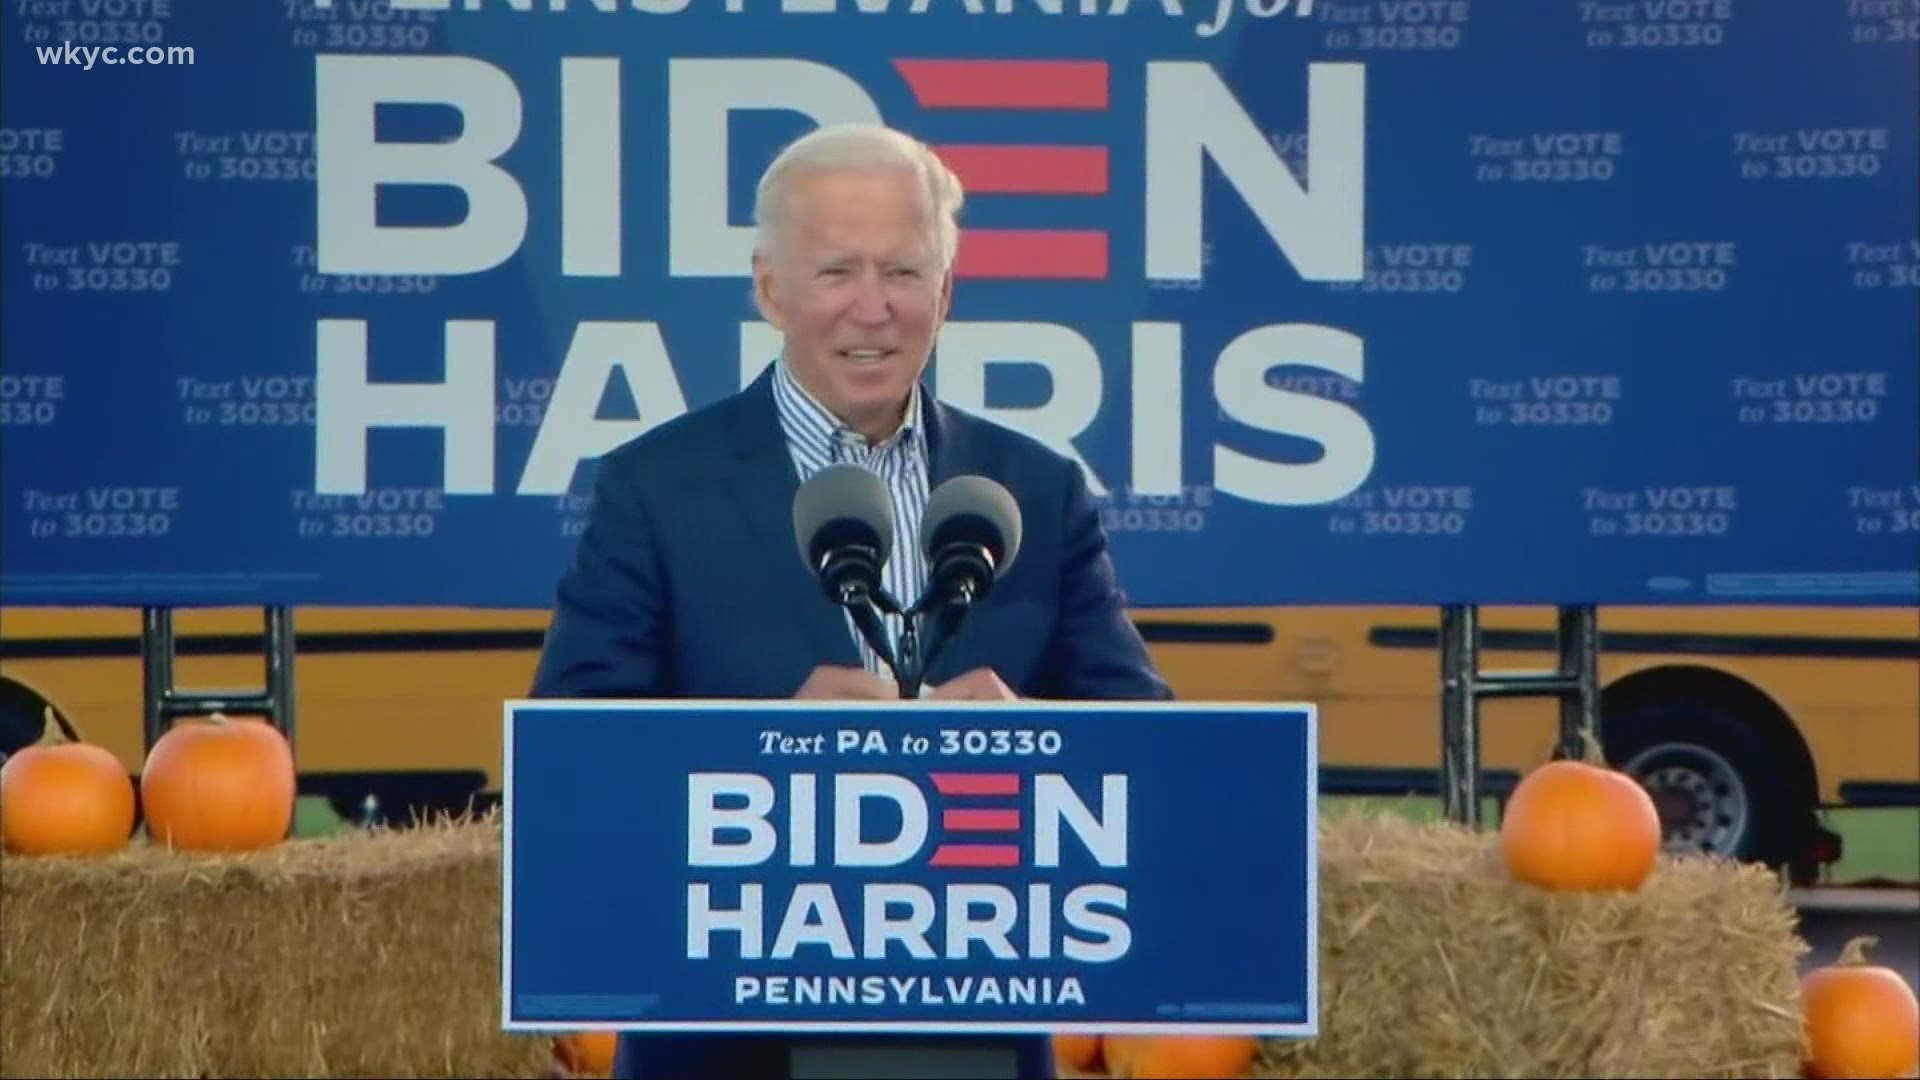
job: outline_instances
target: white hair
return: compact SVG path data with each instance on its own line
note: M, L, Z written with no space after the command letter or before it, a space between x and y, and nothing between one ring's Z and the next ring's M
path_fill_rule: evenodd
M838 124L821 127L790 143L771 163L759 182L754 209L756 230L755 251L771 258L784 226L790 186L796 175L812 172L882 168L901 168L912 172L921 187L932 221L935 244L943 270L952 268L958 245L958 214L965 196L959 178L927 145L897 130L874 124Z

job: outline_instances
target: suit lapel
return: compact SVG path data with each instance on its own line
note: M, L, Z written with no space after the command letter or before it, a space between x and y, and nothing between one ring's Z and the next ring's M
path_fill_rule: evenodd
M930 462L929 490L954 477L981 471L974 440L952 411L932 395L931 387L923 383L921 389L925 407L927 443Z
M774 613L801 634L815 662L860 666L861 660L843 611L828 598L799 556L792 523L792 505L800 483L773 402L770 368L739 397L733 419L733 447L737 468L730 473L729 485L758 550L768 553L759 566Z

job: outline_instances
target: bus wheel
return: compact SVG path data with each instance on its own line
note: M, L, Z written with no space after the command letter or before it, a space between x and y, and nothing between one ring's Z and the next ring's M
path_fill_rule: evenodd
M1715 856L1782 867L1797 859L1812 797L1805 782L1780 765L1759 734L1731 714L1715 706L1706 703L1677 705L1641 704L1605 718L1602 732L1609 760L1646 787L1662 820L1663 849L1671 853Z
M46 698L30 687L11 679L0 677L0 760L37 743L43 738L46 725L45 711L51 704Z

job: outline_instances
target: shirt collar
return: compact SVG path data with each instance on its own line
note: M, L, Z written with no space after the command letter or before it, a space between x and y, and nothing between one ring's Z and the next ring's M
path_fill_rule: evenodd
M811 427L830 432L830 439L862 445L869 442L865 436L853 429L823 405L793 376L784 354L774 361L775 377L796 409L805 415ZM916 449L924 446L923 404L920 384L917 379L913 384L901 426L889 437L873 444L876 449L888 447L904 441ZM788 436L793 437L796 433L789 429Z

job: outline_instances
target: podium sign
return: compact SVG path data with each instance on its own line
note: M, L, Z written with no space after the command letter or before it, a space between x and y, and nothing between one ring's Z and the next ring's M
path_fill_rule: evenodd
M1316 733L1312 706L1260 704L566 701L507 702L504 774L503 1014L508 1031L592 1027L653 1031L1018 1033L1085 1030L1313 1036L1317 1024Z

